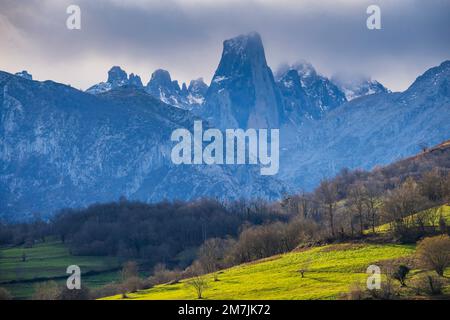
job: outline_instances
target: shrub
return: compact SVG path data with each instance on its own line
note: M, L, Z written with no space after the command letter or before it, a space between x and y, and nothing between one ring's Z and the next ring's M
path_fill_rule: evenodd
M369 289L365 288L365 286L358 282L354 283L350 286L349 291L343 297L348 300L391 300L397 298L397 294L394 289L392 278L388 276L386 280L382 284L380 289Z
M420 264L421 264L426 268L430 270L434 270L439 276L443 276L446 267L450 266L450 237L447 235L438 235L440 236L430 237L426 238L419 242L417 249L417 256Z
M354 282L350 287L349 292L343 297L347 299L348 300L361 300L366 299L367 293L366 291L359 282Z
M137 277L138 275L138 266L136 262L134 261L129 261L124 264L121 272L122 280L125 281L129 278Z
M405 287L406 285L405 280L406 282L406 278L410 270L410 268L404 265L400 265L393 273L392 276L393 278L399 281L402 287Z
M32 297L33 300L57 300L59 295L60 291L56 282L52 281L51 281L43 283L39 283L35 285L35 291Z
M108 296L112 296L121 293L121 289L119 284L115 283L110 283L98 288L92 290L92 294L91 294L93 299L96 299Z
M374 299L391 300L397 298L398 294L395 290L393 282L393 275L389 270L386 275L386 279L381 284L381 289L367 290L367 292L373 300Z
M203 294L204 290L208 287L207 281L201 276L196 276L187 282L187 285L191 287L195 290L197 297L197 299L203 299Z
M12 298L12 296L8 290L4 288L0 287L0 300L11 300Z
M83 287L79 289L73 289L71 290L66 287L62 287L59 292L59 293L57 297L58 300L89 300L91 299L91 295L90 291L87 287Z
M124 281L122 284L122 291L125 293L129 292L133 293L136 292L144 287L144 281L138 277L134 276L136 277L130 277L125 280Z
M423 275L418 278L415 282L414 284L416 291L417 294L436 295L442 294L443 282L439 277L427 274L428 275Z
M154 268L153 274L154 275L149 278L147 286L148 285L152 286L154 285L168 283L176 283L182 278L181 271L177 270L168 270L164 264L157 264Z

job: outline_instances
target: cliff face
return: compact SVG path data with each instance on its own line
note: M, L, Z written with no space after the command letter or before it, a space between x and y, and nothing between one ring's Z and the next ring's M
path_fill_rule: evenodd
M420 152L420 145L435 145L449 138L450 126L450 61L446 61L439 66L430 69L422 75L403 93L391 93L373 94L353 100L340 106L318 121L306 121L298 131L297 140L285 147L280 166L282 180L307 189L313 188L321 178L333 176L345 167L369 169L377 165L384 165Z
M264 50L260 36L256 32L224 41L222 56L207 93L205 106L202 110L205 117L213 123L222 128L279 128L283 116L281 98L277 89L271 69L267 66Z
M450 138L450 60L428 70L403 93L382 92L369 94L370 89L361 91L363 95L348 102L341 87L319 74L307 63L296 64L279 71L276 80L267 64L260 36L253 33L225 41L221 60L209 87L199 79L181 87L164 70L156 71L149 84L144 87L139 77L115 67L110 70L107 81L93 87L86 93L52 81L38 82L25 72L14 75L0 71L0 219L19 220L38 212L47 217L63 207L76 207L115 200L122 196L143 201L155 201L165 199L192 199L202 197L216 197L222 199L254 198L277 199L287 192L313 189L321 179L333 176L343 168L370 168L416 154L422 145L434 145ZM259 166L237 165L173 165L170 156L173 143L170 138L172 131L181 127L192 131L194 119L204 119L204 127L233 128L280 128L280 172L274 176L261 176Z
M189 199L203 196L237 198L244 196L256 196L274 198L283 192L283 186L276 180L260 176L257 169L234 166L174 166L170 158L172 144L170 137L173 130L182 127L192 130L194 117L187 111L167 105L141 90L128 87L117 88L102 94L94 95L81 92L67 86L48 81L42 83L0 72L0 207L1 217L16 220L26 218L37 212L47 216L64 207L78 207L97 202L116 200L121 196L148 201L167 199Z

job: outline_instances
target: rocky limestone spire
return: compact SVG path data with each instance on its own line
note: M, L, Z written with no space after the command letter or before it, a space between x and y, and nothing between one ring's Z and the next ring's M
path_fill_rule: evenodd
M126 84L128 80L127 73L118 66L113 66L108 72L108 78L107 82L112 84L114 88L114 86L120 86Z
M278 128L282 120L282 103L271 70L267 64L261 38L258 33L253 32L247 35L243 35L224 41L221 60L213 78L206 98L205 111L207 118L220 127L263 128Z

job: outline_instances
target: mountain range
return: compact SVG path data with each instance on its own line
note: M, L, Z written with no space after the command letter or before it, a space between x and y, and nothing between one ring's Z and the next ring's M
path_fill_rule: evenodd
M416 153L423 144L433 145L450 137L450 60L428 70L404 92L392 93L378 82L369 78L347 79L324 77L305 61L280 67L275 73L268 66L261 37L254 32L224 41L222 56L209 86L199 79L180 85L164 70L155 70L145 87L138 75L128 74L118 66L111 67L106 81L92 86L85 92L51 81L35 82L25 70L15 75L0 71L0 218L11 220L28 219L35 213L48 217L61 208L85 206L92 203L116 200L121 196L144 201L157 201L165 199L191 199L208 196L224 199L255 198L276 199L289 192L313 189L321 179L333 176L345 167L370 169ZM221 128L280 128L280 173L274 176L260 176L258 168L244 165L206 165L176 166L170 162L171 132L180 127L191 129L195 119L203 119L207 126Z
M133 87L144 90L151 95L156 98L167 104L184 109L190 110L203 104L208 87L204 82L202 78L190 81L189 87L183 82L181 89L177 80L172 80L168 71L159 69L152 73L151 78L147 85L143 86L140 76L136 75L132 73L128 76L126 72L118 66L113 66L108 72L108 77L107 81L96 84L85 91L95 95L110 91L117 88L126 86Z

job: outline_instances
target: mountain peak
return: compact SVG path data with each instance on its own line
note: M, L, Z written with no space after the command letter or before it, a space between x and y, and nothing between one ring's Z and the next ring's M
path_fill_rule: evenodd
M141 76L136 75L133 73L132 72L129 76L129 78L128 82L130 86L139 87L143 87L142 81L140 77Z
M188 89L189 92L202 93L200 94L205 95L208 88L207 84L204 82L203 78L199 78L190 81Z
M260 35L256 32L251 32L251 33L243 35L238 36L224 41L223 44L224 49L223 51L223 55L236 55L242 58L249 57L257 55L264 56L264 50L262 40Z
M190 110L203 104L204 99L208 86L204 83L202 79L192 80L188 86L184 82L180 85L177 80L172 80L170 73L166 70L162 69L157 69L152 73L151 78L147 85L145 90L151 95L167 104L180 108Z
M167 104L178 107L182 107L181 94L181 90L177 80L172 80L170 74L167 70L161 69L157 69L152 73L151 78L146 87L146 91L153 96L157 98Z
M251 32L247 34L242 34L224 41L224 45L229 46L231 46L237 48L242 48L250 44L258 44L262 45L262 40L260 34L256 32Z
M108 72L108 78L106 82L102 82L95 85L87 89L86 92L93 94L97 94L109 91L113 89L128 85L139 88L142 88L142 82L139 76L132 73L130 74L129 79L127 74L121 67L117 66L113 66Z
M292 65L292 69L296 70L298 73L300 77L307 77L316 75L317 73L316 69L314 68L312 64L305 60L300 60L298 61Z
M217 84L224 80L228 80L242 74L250 72L257 69L268 69L264 49L260 35L256 31L248 34L235 37L224 41L223 44L223 50L221 60L213 78L212 84Z
M158 96L161 88L162 88L173 91L179 91L179 86L177 81L172 81L170 73L166 70L162 69L158 69L153 72L149 81L147 85L147 89L150 93L154 93Z
M450 97L450 81L448 80L450 76L450 60L446 60L439 65L431 68L426 71L414 81L414 82L405 92L406 95L413 92L413 95L417 95L419 93L424 96L434 95L437 93L444 96Z
M124 84L127 80L127 74L121 67L117 66L113 66L108 72L108 78L107 82L112 83L110 84L115 84L119 85Z
M170 74L167 70L161 69L157 69L152 73L151 78L149 82L149 84L152 83L157 83L163 85L168 85L172 84L172 80Z
M275 128L279 126L282 112L281 100L271 70L267 64L264 49L260 35L256 31L248 34L239 36L224 41L222 56L207 93L205 112L208 119L216 119L216 125L223 128L236 127L246 128L250 127L257 128Z
M15 73L15 75L26 79L28 80L32 80L32 75L30 74L25 70L23 70L23 71Z
M364 96L374 94L382 93L386 93L391 92L379 82L375 80L368 76L341 72L333 76L331 79L345 94L348 101Z
M331 81L327 78L319 74L311 64L303 59L291 65L284 65L279 68L277 74L277 82L283 97L285 107L287 112L293 112L292 116L295 118L299 116L310 119L319 119L327 112L336 108L346 102L346 98L343 92Z

